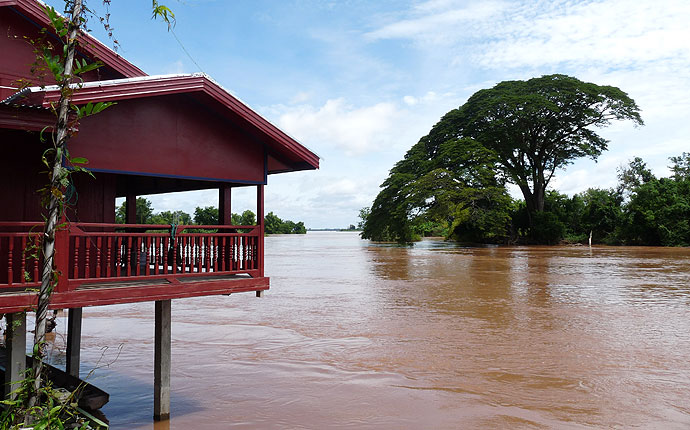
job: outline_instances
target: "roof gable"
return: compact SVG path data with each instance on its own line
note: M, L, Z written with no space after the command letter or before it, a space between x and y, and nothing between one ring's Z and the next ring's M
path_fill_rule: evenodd
M319 165L319 157L311 151L257 113L203 73L196 74L150 76L135 78L83 83L73 95L73 103L78 104L106 101L119 101L179 94L190 96L235 124L266 146L268 155L278 162L270 163L267 174L301 170L317 169ZM57 86L49 86L44 88L32 87L18 93L4 102L22 102L30 105L47 107L58 101L60 95Z

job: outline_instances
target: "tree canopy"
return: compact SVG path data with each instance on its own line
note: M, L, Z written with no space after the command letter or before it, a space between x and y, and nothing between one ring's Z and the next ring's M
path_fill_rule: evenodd
M529 230L537 241L551 242L565 235L565 224L550 215L536 215L544 211L547 188L557 169L565 167L579 157L597 158L607 147L608 141L596 133L593 128L606 126L615 120L630 120L637 125L643 125L637 104L617 87L593 85L565 75L549 75L524 81L506 81L473 94L465 104L449 112L395 164L370 209L362 211L362 237L377 240L409 241L419 236L441 234L464 241L483 242L500 242ZM509 197L505 185L509 182L519 186L524 198L524 210ZM680 157L676 163L678 174L683 174L688 164L686 158ZM522 217L527 223L514 222Z
M643 124L637 104L626 93L615 87L583 82L570 76L555 74L523 81L504 81L489 89L483 89L472 95L464 105L446 114L441 120L448 139L463 137L471 138L493 152L504 175L521 190L529 213L543 211L546 189L557 169L565 167L579 157L589 157L595 160L607 147L608 141L596 133L592 128L608 126L613 120L630 120L639 125Z

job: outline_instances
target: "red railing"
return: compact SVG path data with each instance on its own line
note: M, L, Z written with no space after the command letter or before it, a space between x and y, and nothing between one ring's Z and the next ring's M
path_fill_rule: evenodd
M245 273L255 277L260 276L262 257L260 250L260 226L181 226L86 223L71 223L57 233L56 240L56 268L63 275L56 291L69 291L85 284L92 285L122 282L144 282L158 279L170 282L183 281L187 278L229 275ZM37 259L41 226L34 223L0 223L0 289L33 287L39 284L38 276L40 263Z
M0 288L17 288L21 289L38 287L40 283L40 262L38 258L42 225L30 222L16 222L14 223L0 223Z

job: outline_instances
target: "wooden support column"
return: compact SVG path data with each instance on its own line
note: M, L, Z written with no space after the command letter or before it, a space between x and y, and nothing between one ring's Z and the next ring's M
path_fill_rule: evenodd
M68 311L67 334L66 361L66 372L72 376L79 377L80 371L80 350L81 340L82 318L82 308L72 308Z
M154 353L154 420L159 421L168 420L170 416L170 384L171 362L171 300L155 301L155 330Z
M126 194L126 217L125 224L136 224L136 204L137 196L134 194Z
M232 189L229 184L222 184L219 189L219 218L218 225L232 225L231 210L231 193Z
M23 311L18 313L6 314L7 329L6 334L7 361L5 365L6 366L3 397L7 398L11 392L19 387L19 382L25 377L24 373L26 369L26 315Z
M264 277L264 234L265 230L264 209L264 185L257 185L257 223L259 227L259 235L257 247L259 271L259 277ZM260 290L255 292L257 297L263 297L264 293L264 290Z

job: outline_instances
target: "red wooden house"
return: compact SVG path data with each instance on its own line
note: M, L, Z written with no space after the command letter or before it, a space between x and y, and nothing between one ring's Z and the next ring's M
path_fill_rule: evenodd
M269 288L269 279L264 276L263 245L264 187L270 174L319 168L319 158L203 74L149 76L86 33L81 35L79 56L90 61L100 60L105 65L87 76L85 85L75 93L74 104L111 100L118 103L98 115L81 120L78 132L68 143L71 155L86 158L95 177L77 177L71 205L57 240L56 265L61 275L52 298L52 307L77 309L87 306L144 301L166 301L177 298L251 291L260 292ZM0 313L10 314L31 308L37 297L31 290L39 286L38 263L30 249L40 241L41 213L38 190L46 180L40 160L43 149L38 133L55 122L48 106L60 96L54 86L36 86L17 91L17 79L35 79L29 72L35 54L21 36L35 37L48 22L38 2L31 0L0 0L0 139L4 153L0 175L3 203L0 207ZM191 233L182 226L146 226L134 224L137 195L218 188L220 225L193 228L204 231ZM258 226L231 226L231 190L236 187L256 187ZM115 224L115 198L126 197L128 225Z

